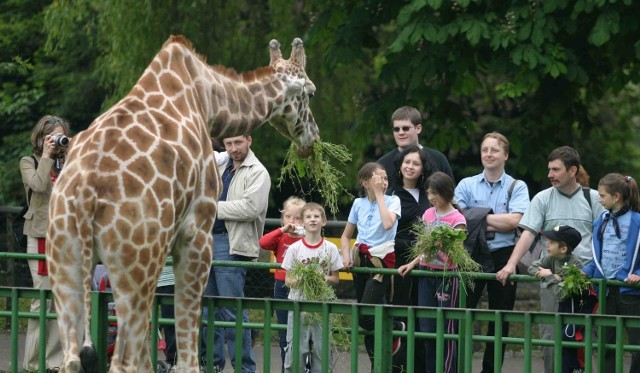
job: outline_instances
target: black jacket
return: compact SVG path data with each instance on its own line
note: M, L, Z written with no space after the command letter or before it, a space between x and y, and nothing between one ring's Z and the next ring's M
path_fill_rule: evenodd
M472 207L464 210L463 213L465 217L467 225L467 237L464 243L465 248L474 260L482 266L483 272L489 273L494 271L494 263L486 240L487 220L487 215L493 213L491 208Z

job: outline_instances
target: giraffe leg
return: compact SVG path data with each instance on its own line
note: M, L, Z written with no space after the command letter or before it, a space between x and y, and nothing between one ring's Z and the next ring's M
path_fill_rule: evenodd
M207 245L199 250L189 245L182 250L202 251L200 256L190 255L174 255L175 291L176 337L178 356L177 372L199 373L199 359L198 355L199 345L199 319L202 297L207 281L211 264L211 246ZM207 236L206 243L212 243L211 237L202 231L201 235Z
M117 325L118 329L114 353L111 361L110 372L134 373L139 372L152 372L153 370L149 353L149 317L154 294L155 286L157 282L156 276L152 275L138 284L139 289L130 289L131 283L128 272L112 271L114 275L110 275L110 279L114 293L114 300L116 304Z
M56 310L58 315L58 323L60 339L63 351L63 360L61 366L61 372L81 372L80 357L80 350L84 338L85 298L82 273L82 259L79 253L79 246L75 247L57 245L54 237L51 244L56 248L53 255L63 258L63 260L50 260L48 264L50 277Z

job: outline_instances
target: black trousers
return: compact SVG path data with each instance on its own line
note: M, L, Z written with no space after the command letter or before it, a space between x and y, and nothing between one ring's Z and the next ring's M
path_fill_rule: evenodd
M493 280L489 281L485 280L477 280L473 292L468 288L467 303L467 308L476 308L478 304L485 287L487 288L488 298L489 302L488 309L493 310L513 310L515 303L516 296L517 282L509 283L503 286L500 282ZM510 246L491 252L492 259L494 264L494 271L491 273L497 273L508 261L513 251L514 246ZM483 358L482 369L482 373L494 373L494 349L495 347L493 342L487 342ZM502 322L502 337L507 337L509 333L509 322ZM487 336L495 336L495 323L491 321L488 325ZM502 360L504 362L505 347L503 344L498 347L501 348Z

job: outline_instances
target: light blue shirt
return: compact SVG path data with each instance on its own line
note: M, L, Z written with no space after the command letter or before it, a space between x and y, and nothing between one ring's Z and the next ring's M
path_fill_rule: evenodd
M474 207L491 208L494 214L513 213L519 213L524 214L529 206L529 194L527 184L523 181L519 180L513 190L509 204L509 211L506 211L508 195L508 191L514 178L505 173L492 185L486 180L484 172L474 176L465 178L459 182L455 190L455 195L458 205L462 210ZM494 251L506 247L515 245L515 231L508 232L496 232L494 239L487 241L490 251Z
M401 206L400 199L396 196L392 196L384 195L384 201L388 211L397 214L397 218L391 229L385 230L382 223L379 209L376 201L371 201L367 198L358 198L354 200L348 219L348 221L356 226L358 231L356 241L358 243L362 243L372 247L376 246L389 241L394 241L397 229L398 221L401 215Z
M609 279L615 279L618 271L625 265L627 253L626 247L631 221L631 214L625 212L625 214L617 218L621 238L616 235L612 220L609 220L606 224L603 236L602 245L602 253L601 262L605 277Z

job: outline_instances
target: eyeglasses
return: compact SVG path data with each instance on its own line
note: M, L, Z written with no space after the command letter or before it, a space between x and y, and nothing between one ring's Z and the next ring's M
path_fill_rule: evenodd
M393 131L397 133L398 131L399 133L401 129L403 132L407 132L412 128L414 128L414 126L403 126L401 127L393 127Z

